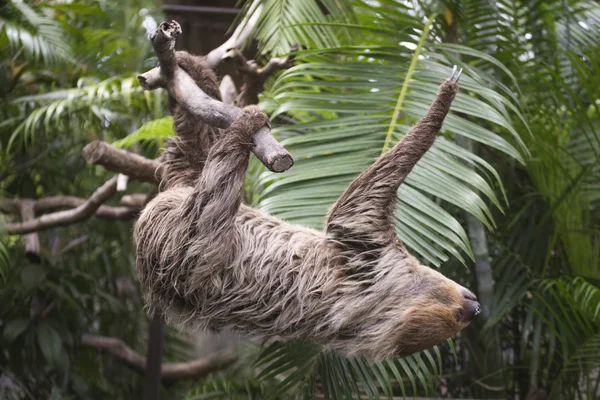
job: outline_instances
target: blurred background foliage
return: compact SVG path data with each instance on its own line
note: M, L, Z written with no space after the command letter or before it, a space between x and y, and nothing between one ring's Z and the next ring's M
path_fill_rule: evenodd
M389 398L415 395L446 398L591 399L600 395L600 4L590 0L519 1L515 0L265 0L254 33L260 62L286 54L299 42L294 66L269 79L260 104L271 115L277 136L294 155L296 165L283 175L270 174L254 159L248 172L247 198L255 206L294 223L320 228L326 211L352 178L400 138L424 112L454 63L464 68L460 92L438 140L399 191L398 235L420 259L463 285L477 290L486 314L450 342L404 359L373 364L361 359L342 359L306 341L263 344L248 343L240 348L241 360L233 367L199 381L181 382L163 389L163 398L213 399L220 398ZM151 158L157 156L165 138L173 134L164 91L143 92L134 76L157 64L145 34L164 18L154 1L12 1L0 6L0 196L7 198L38 198L59 194L87 197L111 175L102 168L86 165L79 152L92 139L101 139ZM41 232L42 263L27 261L20 236L3 235L0 250L0 389L19 398L138 398L143 379L114 360L80 344L84 333L117 337L144 355L148 326L135 276L130 222L91 219L83 223ZM191 336L168 329L165 345L165 361L189 360L196 355ZM152 186L131 181L127 192L149 192ZM241 15L254 11L249 2L240 4Z

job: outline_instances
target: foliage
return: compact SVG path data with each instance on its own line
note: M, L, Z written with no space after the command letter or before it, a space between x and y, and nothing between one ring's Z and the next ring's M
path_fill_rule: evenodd
M86 198L107 179L107 173L100 169L86 167L80 154L81 148L95 138L113 141L120 139L155 115L162 115L166 111L159 95L144 95L132 73L153 64L142 21L151 14L139 12L144 6L152 8L152 2L26 2L15 0L0 7L0 121L0 193L2 197L33 198L64 194ZM118 337L143 354L145 350L147 325L133 270L133 251L130 238L131 222L100 221L93 219L81 224L39 232L43 260L39 263L26 260L21 237L1 235L0 247L0 379L20 388L25 398L133 398L141 392L141 378L115 361L80 344L83 333ZM168 356L181 355L172 345L184 339L167 343ZM153 156L157 150L155 146L146 150ZM0 397L10 396L1 387ZM0 221L7 221L9 217L1 215Z

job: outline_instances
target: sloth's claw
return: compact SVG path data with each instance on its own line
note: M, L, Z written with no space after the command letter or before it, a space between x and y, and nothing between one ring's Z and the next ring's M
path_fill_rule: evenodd
M459 83L458 82L462 74L463 70L462 67L458 72L457 77L456 75L455 83Z
M456 83L458 83L458 82L463 71L463 69L458 70L458 74L457 71L457 66L455 65L454 64L450 78L450 80Z

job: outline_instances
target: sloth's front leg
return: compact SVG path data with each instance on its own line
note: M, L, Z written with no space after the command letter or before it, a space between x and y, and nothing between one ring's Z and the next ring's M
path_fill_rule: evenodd
M242 114L231 124L210 150L205 166L195 186L194 191L187 200L184 209L184 214L189 222L194 235L195 248L189 251L198 250L206 260L214 260L224 256L230 246L236 214L242 201L245 173L248 163L252 142L251 136L268 123L268 118L256 105L244 109Z

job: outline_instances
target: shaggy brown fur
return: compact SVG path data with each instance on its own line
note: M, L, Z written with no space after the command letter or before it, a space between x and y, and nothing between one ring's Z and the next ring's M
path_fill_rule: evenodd
M197 117L187 111L170 97L169 102L174 121L174 128L177 133L177 137L170 139L166 144L166 150L161 159L164 163L164 170L161 188L166 189L178 186L192 186L203 168L210 149L223 130L205 124ZM176 52L178 65L189 74L203 91L208 95L221 101L220 93L215 72L204 62L204 57L192 55L184 51Z
M434 270L422 265L408 253L396 236L392 217L397 189L416 163L433 143L458 88L450 78L443 83L427 115L395 146L355 179L331 210L325 232L295 226L260 212L241 203L245 172L250 154L251 135L269 121L257 107L249 107L215 142L202 169L187 152L183 158L193 171L202 170L197 180L191 184L192 171L181 180L172 168L174 182L167 183L168 190L160 194L146 206L135 227L134 237L137 247L137 271L150 308L161 310L168 321L197 329L208 328L219 330L227 327L262 338L309 338L345 356L365 355L374 360L407 355L442 342L463 329L478 311L478 305L472 293ZM194 137L179 147L191 152L195 142L203 150L201 138ZM198 66L205 75L204 64Z

